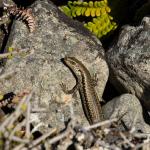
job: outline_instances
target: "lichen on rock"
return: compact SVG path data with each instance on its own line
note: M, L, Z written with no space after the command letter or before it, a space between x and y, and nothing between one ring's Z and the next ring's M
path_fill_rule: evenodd
M33 107L43 107L47 109L47 113L37 113L32 116L36 118L37 122L44 122L44 126L48 124L53 127L63 128L64 123L71 117L70 108L73 107L74 112L76 116L83 123L87 123L86 119L83 112L79 95L74 99L64 94L60 87L61 82L67 83L67 87L71 87L75 85L75 79L68 68L61 62L61 59L66 56L74 56L84 63L89 70L90 70L91 74L97 73L98 80L99 78L97 89L99 97L102 97L105 85L108 78L108 68L105 59L104 55L104 51L98 39L97 39L86 29L78 22L74 21L67 17L49 1L37 1L31 6L34 17L35 15L36 25L36 29L34 33L30 33L26 27L22 22L16 21L13 24L8 42L6 47L12 47L15 49L22 49L26 48L34 51L31 55L24 56L20 55L17 55L10 60L7 60L5 67L4 72L8 72L15 69L17 73L11 78L3 81L0 85L0 90L4 93L11 92L18 93L25 89L33 89L34 93L32 100ZM44 127L41 129L44 130Z

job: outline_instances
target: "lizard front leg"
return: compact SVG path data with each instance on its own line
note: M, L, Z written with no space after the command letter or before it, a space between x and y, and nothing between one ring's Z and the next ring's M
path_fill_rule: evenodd
M78 84L76 84L73 88L69 90L67 86L65 85L67 84L62 83L60 84L62 91L66 94L72 94L76 93L76 92L78 89Z

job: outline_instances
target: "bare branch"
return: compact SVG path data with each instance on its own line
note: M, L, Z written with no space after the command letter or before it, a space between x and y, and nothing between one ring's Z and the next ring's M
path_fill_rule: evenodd
M55 133L56 133L57 129L55 127L54 129L46 134L45 134L39 138L33 141L29 146L29 148L31 148L37 145L42 141L49 137L51 135Z
M18 137L14 136L12 136L12 140L17 142L25 144L29 143L29 140L27 139L22 139Z
M135 145L128 140L130 139L127 139L125 135L121 132L119 132L120 136L122 137L126 144L127 142L129 144L131 148L135 148Z
M14 137L15 132L20 130L23 125L25 124L26 120L25 118L20 124L19 122L11 132L8 138L11 140L12 140L13 135Z
M0 54L0 59L8 58L10 56L20 54L25 52L31 54L33 54L33 50L25 49L17 50L19 49L15 50L11 52L4 53Z
M97 123L83 128L86 130L89 130L100 127L100 126L104 126L112 123L117 121L119 119L115 118L113 119L107 120L100 122Z
M39 113L43 112L44 113L48 112L46 108L32 108L31 111L33 113Z
M15 120L17 120L17 118L21 115L22 111L23 113L22 106L24 103L28 103L31 98L32 94L32 91L28 96L26 95L23 97L16 109L14 113L13 113L2 123L0 127L0 131L2 131L6 128L4 127L8 125L11 126L12 126Z
M29 138L31 133L30 132L30 119L29 121L30 117L31 104L29 100L27 107L26 121L26 131L25 135L28 139Z

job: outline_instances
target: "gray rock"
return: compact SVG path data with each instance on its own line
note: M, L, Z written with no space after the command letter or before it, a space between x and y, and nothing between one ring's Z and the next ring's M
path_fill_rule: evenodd
M26 89L34 89L34 94L32 100L32 107L43 107L47 109L47 113L33 114L32 118L35 117L35 122L42 122L44 125L49 124L53 127L64 128L64 121L67 121L70 116L73 108L76 117L78 117L79 121L83 123L88 123L84 115L82 108L79 93L74 100L71 95L65 95L60 87L60 83L62 82L66 83L69 88L73 87L75 84L75 78L67 67L61 62L61 58L68 56L74 56L84 63L91 73L92 74L96 73L99 80L98 83L97 90L99 94L98 96L101 97L103 93L106 82L108 78L108 69L107 64L104 57L104 51L98 39L96 38L86 29L78 22L74 21L66 16L51 3L52 2L42 1L39 0L34 3L32 7L33 11L36 21L36 30L34 33L30 33L26 25L20 21L16 21L13 25L9 40L7 44L7 48L12 47L15 49L29 49L34 50L34 53L25 55L17 55L12 58L6 62L4 73L14 70L18 71L15 75L8 79L1 82L0 87L0 92L6 93L12 91L15 93L18 93ZM44 127L41 128L44 130Z
M147 124L145 122L143 118L143 112L142 107L139 101L134 95L128 94L124 94L120 96L113 99L109 102L103 107L103 111L106 119L113 118L121 118L121 119L124 123L124 124L128 129L132 129L130 128L134 127L136 131L139 130L143 131L145 133L150 133L150 126Z
M131 93L135 95L141 100L145 107L146 108L150 110L150 19L149 17L145 17L142 22L140 26L136 27L132 26L125 26L121 32L120 36L119 36L117 44L112 47L107 53L107 59L110 69L110 79L111 81L120 92L124 92Z

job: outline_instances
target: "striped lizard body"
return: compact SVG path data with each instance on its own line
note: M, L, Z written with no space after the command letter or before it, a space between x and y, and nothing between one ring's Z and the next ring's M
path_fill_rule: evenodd
M75 76L77 80L77 82L73 89L69 90L68 91L62 83L62 88L65 93L70 93L70 94L74 92L76 88L77 89L78 89L80 94L83 106L84 111L87 118L90 124L93 124L101 121L104 119L103 116L100 103L96 92L94 88L94 81L91 76L90 73L87 68L83 65L81 61L80 61L74 57L65 57L63 60L63 61L71 70Z

